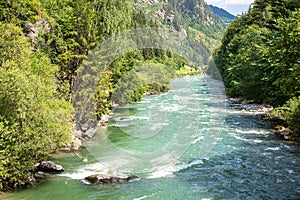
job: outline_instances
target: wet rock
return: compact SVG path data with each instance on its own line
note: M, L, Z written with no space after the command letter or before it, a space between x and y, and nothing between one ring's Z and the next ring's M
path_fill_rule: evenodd
M282 127L282 128L278 130L278 133L282 136L288 136L292 134L292 131L288 129Z
M113 104L111 107L111 109L115 109L120 107L120 105L118 104Z
M53 174L46 173L44 172L39 171L35 173L34 176L35 178L40 179L45 179L53 176Z
M139 179L139 177L134 175L126 174L94 174L96 175L92 175L85 178L84 181L87 181L92 184L117 184L130 182L130 181Z
M31 185L32 186L36 184L37 182L38 181L34 178L36 177L30 176L27 178L27 184Z
M58 165L51 161L43 161L39 163L36 167L35 171L39 171L49 173L56 173L63 172L64 170L64 168L60 165Z
M109 119L109 115L102 115L98 125L100 126L104 126L108 123Z
M292 137L289 135L285 135L283 136L284 140L288 140L288 141L292 140Z
M235 98L229 98L229 101L231 105L234 109L240 110L245 113L261 115L265 115L267 113L271 112L273 109L273 107L269 105L259 104L254 103L254 101L250 100L242 100Z

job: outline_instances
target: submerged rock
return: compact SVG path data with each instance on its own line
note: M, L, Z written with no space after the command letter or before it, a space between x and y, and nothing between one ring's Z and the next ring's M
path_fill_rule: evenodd
M85 178L84 180L87 181L92 184L113 184L126 183L130 181L139 179L139 177L134 175L126 174L94 174L96 175L92 175Z

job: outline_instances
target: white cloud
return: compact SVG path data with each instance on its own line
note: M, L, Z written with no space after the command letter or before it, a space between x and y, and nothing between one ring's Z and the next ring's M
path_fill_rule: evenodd
M219 7L231 12L233 14L240 14L243 12L247 11L250 5L250 4L254 2L254 0L204 0L209 4L211 4Z
M225 0L225 4L228 5L249 5L255 1L253 0Z
M207 0L205 1L209 4L218 5L224 5L222 6L229 5L249 5L255 1L253 0Z

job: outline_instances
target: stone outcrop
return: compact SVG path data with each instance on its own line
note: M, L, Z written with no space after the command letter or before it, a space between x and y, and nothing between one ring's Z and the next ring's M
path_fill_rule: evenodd
M94 174L96 175L92 175L85 178L84 180L87 181L92 184L116 184L125 183L129 182L133 180L138 180L139 178L138 176L127 174Z
M34 166L32 170L36 172L55 173L59 173L64 171L64 168L60 165L58 165L51 161L43 161L39 163Z

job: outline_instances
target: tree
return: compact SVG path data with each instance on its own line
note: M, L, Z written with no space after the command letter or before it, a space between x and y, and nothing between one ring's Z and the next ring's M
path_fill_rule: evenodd
M0 45L0 52L3 57L0 69L0 170L0 189L14 188L14 187L25 184L30 176L26 170L35 163L43 159L56 148L69 139L71 128L69 120L72 118L72 114L70 104L64 101L56 98L56 86L54 81L55 67L51 65L50 60L41 53L34 53L29 50L29 43L23 34L21 29L11 24L4 24L0 23L0 44L2 44L5 40L10 41L10 48Z
M267 54L270 64L271 62L270 71L270 77L277 92L273 98L275 104L280 105L286 102L289 98L300 96L300 36L300 20L299 22L300 14L300 10L298 10L293 12L289 18L281 18L277 20L278 25L276 26L277 30L273 34L273 36L269 43L269 50Z

